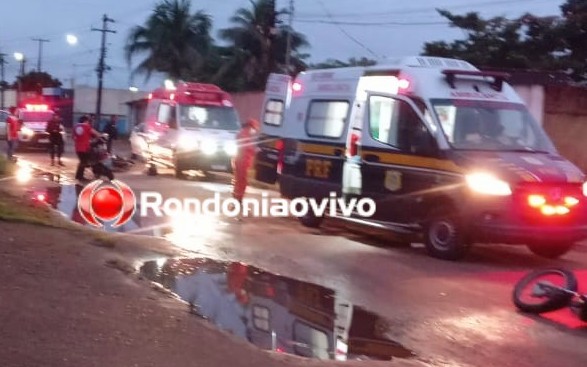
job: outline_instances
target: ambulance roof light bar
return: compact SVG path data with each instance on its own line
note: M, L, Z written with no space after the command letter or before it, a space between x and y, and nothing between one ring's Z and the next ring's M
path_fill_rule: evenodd
M460 70L456 70L451 69L447 70L443 70L442 72L445 76L447 82L452 89L456 89L455 82L457 75L477 77L490 77L494 78L494 82L492 84L493 89L497 91L502 91L504 81L510 77L510 74L502 72L478 71Z

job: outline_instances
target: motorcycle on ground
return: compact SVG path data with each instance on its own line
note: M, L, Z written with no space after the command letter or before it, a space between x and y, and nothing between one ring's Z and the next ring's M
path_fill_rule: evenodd
M527 274L516 283L513 293L513 301L515 305L520 311L528 313L537 314L545 313L559 310L568 307L576 314L581 321L587 322L587 294L582 294L578 292L578 283L576 275L571 270L560 268L547 268L533 271Z

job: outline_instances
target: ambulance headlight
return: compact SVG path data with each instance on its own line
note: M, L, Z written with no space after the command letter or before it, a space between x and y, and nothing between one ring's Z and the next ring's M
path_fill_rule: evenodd
M204 154L208 155L212 155L216 153L217 149L217 144L215 141L211 140L206 140L201 143L201 149Z
M232 141L229 141L225 143L224 148L225 152L230 156L235 156L237 153L237 146L236 142Z
M177 146L182 150L193 149L197 148L197 142L192 138L188 136L184 135L183 135L178 138Z
M34 131L31 129L27 127L22 127L21 130L21 132L24 136L29 137L33 136L34 135Z
M481 194L499 196L508 196L512 194L510 186L507 182L499 179L493 175L488 173L471 173L466 176L466 180L468 185L471 190L477 193Z

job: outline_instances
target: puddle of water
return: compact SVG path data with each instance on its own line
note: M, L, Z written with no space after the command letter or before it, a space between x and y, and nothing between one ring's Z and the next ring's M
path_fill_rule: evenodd
M164 286L190 305L190 310L195 314L213 323L219 328L242 338L263 349L317 359L352 360L390 360L394 357L407 358L415 356L411 351L385 337L391 326L387 320L373 313L349 303L334 290L263 271L257 268L240 263L221 262L205 258L151 261L144 263L139 272L146 278Z

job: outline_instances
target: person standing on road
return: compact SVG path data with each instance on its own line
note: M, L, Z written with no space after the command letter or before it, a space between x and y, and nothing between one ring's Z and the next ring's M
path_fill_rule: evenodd
M232 164L234 173L233 184L233 190L232 195L242 206L242 202L248 183L248 171L252 164L256 149L256 143L253 139L259 129L259 122L255 119L249 118L243 125L237 136L238 149L237 154Z
M54 113L51 120L47 122L46 132L49 133L50 147L51 166L55 166L55 156L57 156L59 166L64 166L61 159L64 151L64 141L62 133L64 129L62 125L60 116L56 113Z
M88 165L90 157L91 141L92 136L99 137L100 133L93 128L90 124L90 118L84 114L79 120L78 124L74 127L72 136L75 141L75 148L79 161L75 176L76 180L81 181L89 181L84 176L85 169Z
M9 116L7 117L6 124L7 152L7 156L8 160L14 160L14 151L16 150L18 142L18 136L20 129L20 124L16 115L16 107L13 106L9 108Z
M112 151L112 148L113 140L116 140L118 137L117 122L117 118L113 115L109 121L105 126L103 132L107 134L108 134L107 146L107 150L111 155Z

